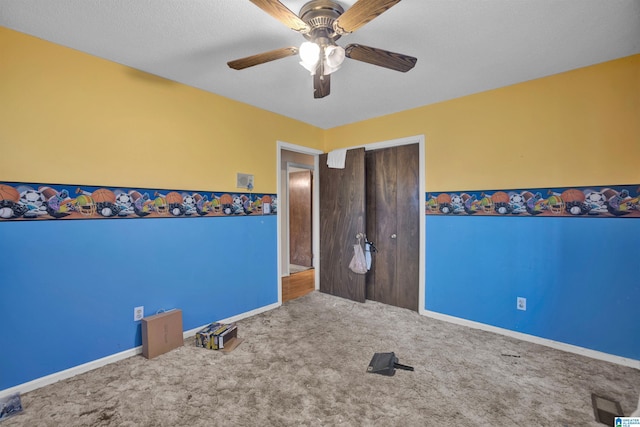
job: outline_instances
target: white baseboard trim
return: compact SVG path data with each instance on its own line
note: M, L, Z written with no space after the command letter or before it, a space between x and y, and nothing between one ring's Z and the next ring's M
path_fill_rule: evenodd
M61 371L6 389L0 391L0 398L17 393L25 393L57 382L86 372L142 353L142 345L134 348L127 350L80 365Z
M580 355L637 369L640 369L640 360L632 359L606 353L569 344L514 331L481 323L444 314L427 310L420 310L420 314L432 318L472 328L491 332L529 342Z
M130 349L89 362L61 371L6 389L0 391L0 398L17 393L23 394L28 392L89 371L142 353L142 345L134 348ZM257 309L224 319L218 321L224 323L229 323L241 320L279 307L281 303L275 303ZM187 339L209 324L183 332L183 337Z

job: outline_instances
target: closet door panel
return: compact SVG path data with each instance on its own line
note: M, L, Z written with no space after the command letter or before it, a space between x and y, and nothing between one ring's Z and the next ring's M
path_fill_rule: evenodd
M396 277L397 239L393 236L397 235L396 195L397 191L396 176L397 164L395 147L375 151L376 161L375 170L371 171L375 176L376 184L375 192L376 238L375 244L378 250L375 256L375 275L374 300L396 306L397 281Z
M365 233L365 159L364 148L347 150L344 169L327 168L327 154L320 155L319 181L320 219L320 291L359 302L365 302L365 275L352 272L349 268L349 264L354 253L354 245L357 241L355 236Z
M419 165L418 161L419 149L417 144L397 146L397 172L396 176L397 200L396 218L398 231L396 245L396 279L398 284L396 296L398 302L394 305L418 311L419 285L419 221L421 209L419 190Z

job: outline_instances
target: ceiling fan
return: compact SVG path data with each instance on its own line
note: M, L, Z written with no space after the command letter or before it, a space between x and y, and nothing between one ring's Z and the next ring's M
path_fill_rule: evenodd
M338 69L345 57L402 72L407 72L415 66L417 58L359 44L350 44L343 48L335 42L342 36L355 31L401 1L399 0L358 0L352 7L345 11L341 5L331 0L311 0L301 8L299 15L295 14L278 0L249 0L254 4L293 30L302 34L308 40L299 47L286 47L227 62L229 67L238 70L299 54L302 60L300 64L312 74L314 87L314 98L322 98L330 94L330 74Z

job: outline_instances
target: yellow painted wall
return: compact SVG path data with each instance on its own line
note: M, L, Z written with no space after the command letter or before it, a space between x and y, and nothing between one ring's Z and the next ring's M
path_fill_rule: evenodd
M640 183L640 55L628 57L543 78L331 129L325 132L325 150L329 150L423 134L425 139L426 191L442 191L628 184Z
M319 149L323 146L323 130L310 125L148 74L4 28L0 26L0 181L73 184L220 191L235 191L236 172L254 173L256 192L276 192L276 140Z
M426 190L433 191L623 184L640 183L640 55L633 56L444 102L326 130L145 73L0 27L0 181L11 181L225 191L235 191L235 172L255 173L256 192L276 192L276 140L326 150L424 134L426 142Z

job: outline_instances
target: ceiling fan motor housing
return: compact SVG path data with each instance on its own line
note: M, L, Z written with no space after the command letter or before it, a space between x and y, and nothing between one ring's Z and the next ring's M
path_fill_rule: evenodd
M344 8L332 0L312 0L304 5L300 11L299 16L311 29L304 37L310 40L318 43L322 45L335 44L335 40L341 37L333 29L333 24L336 19L344 13Z

